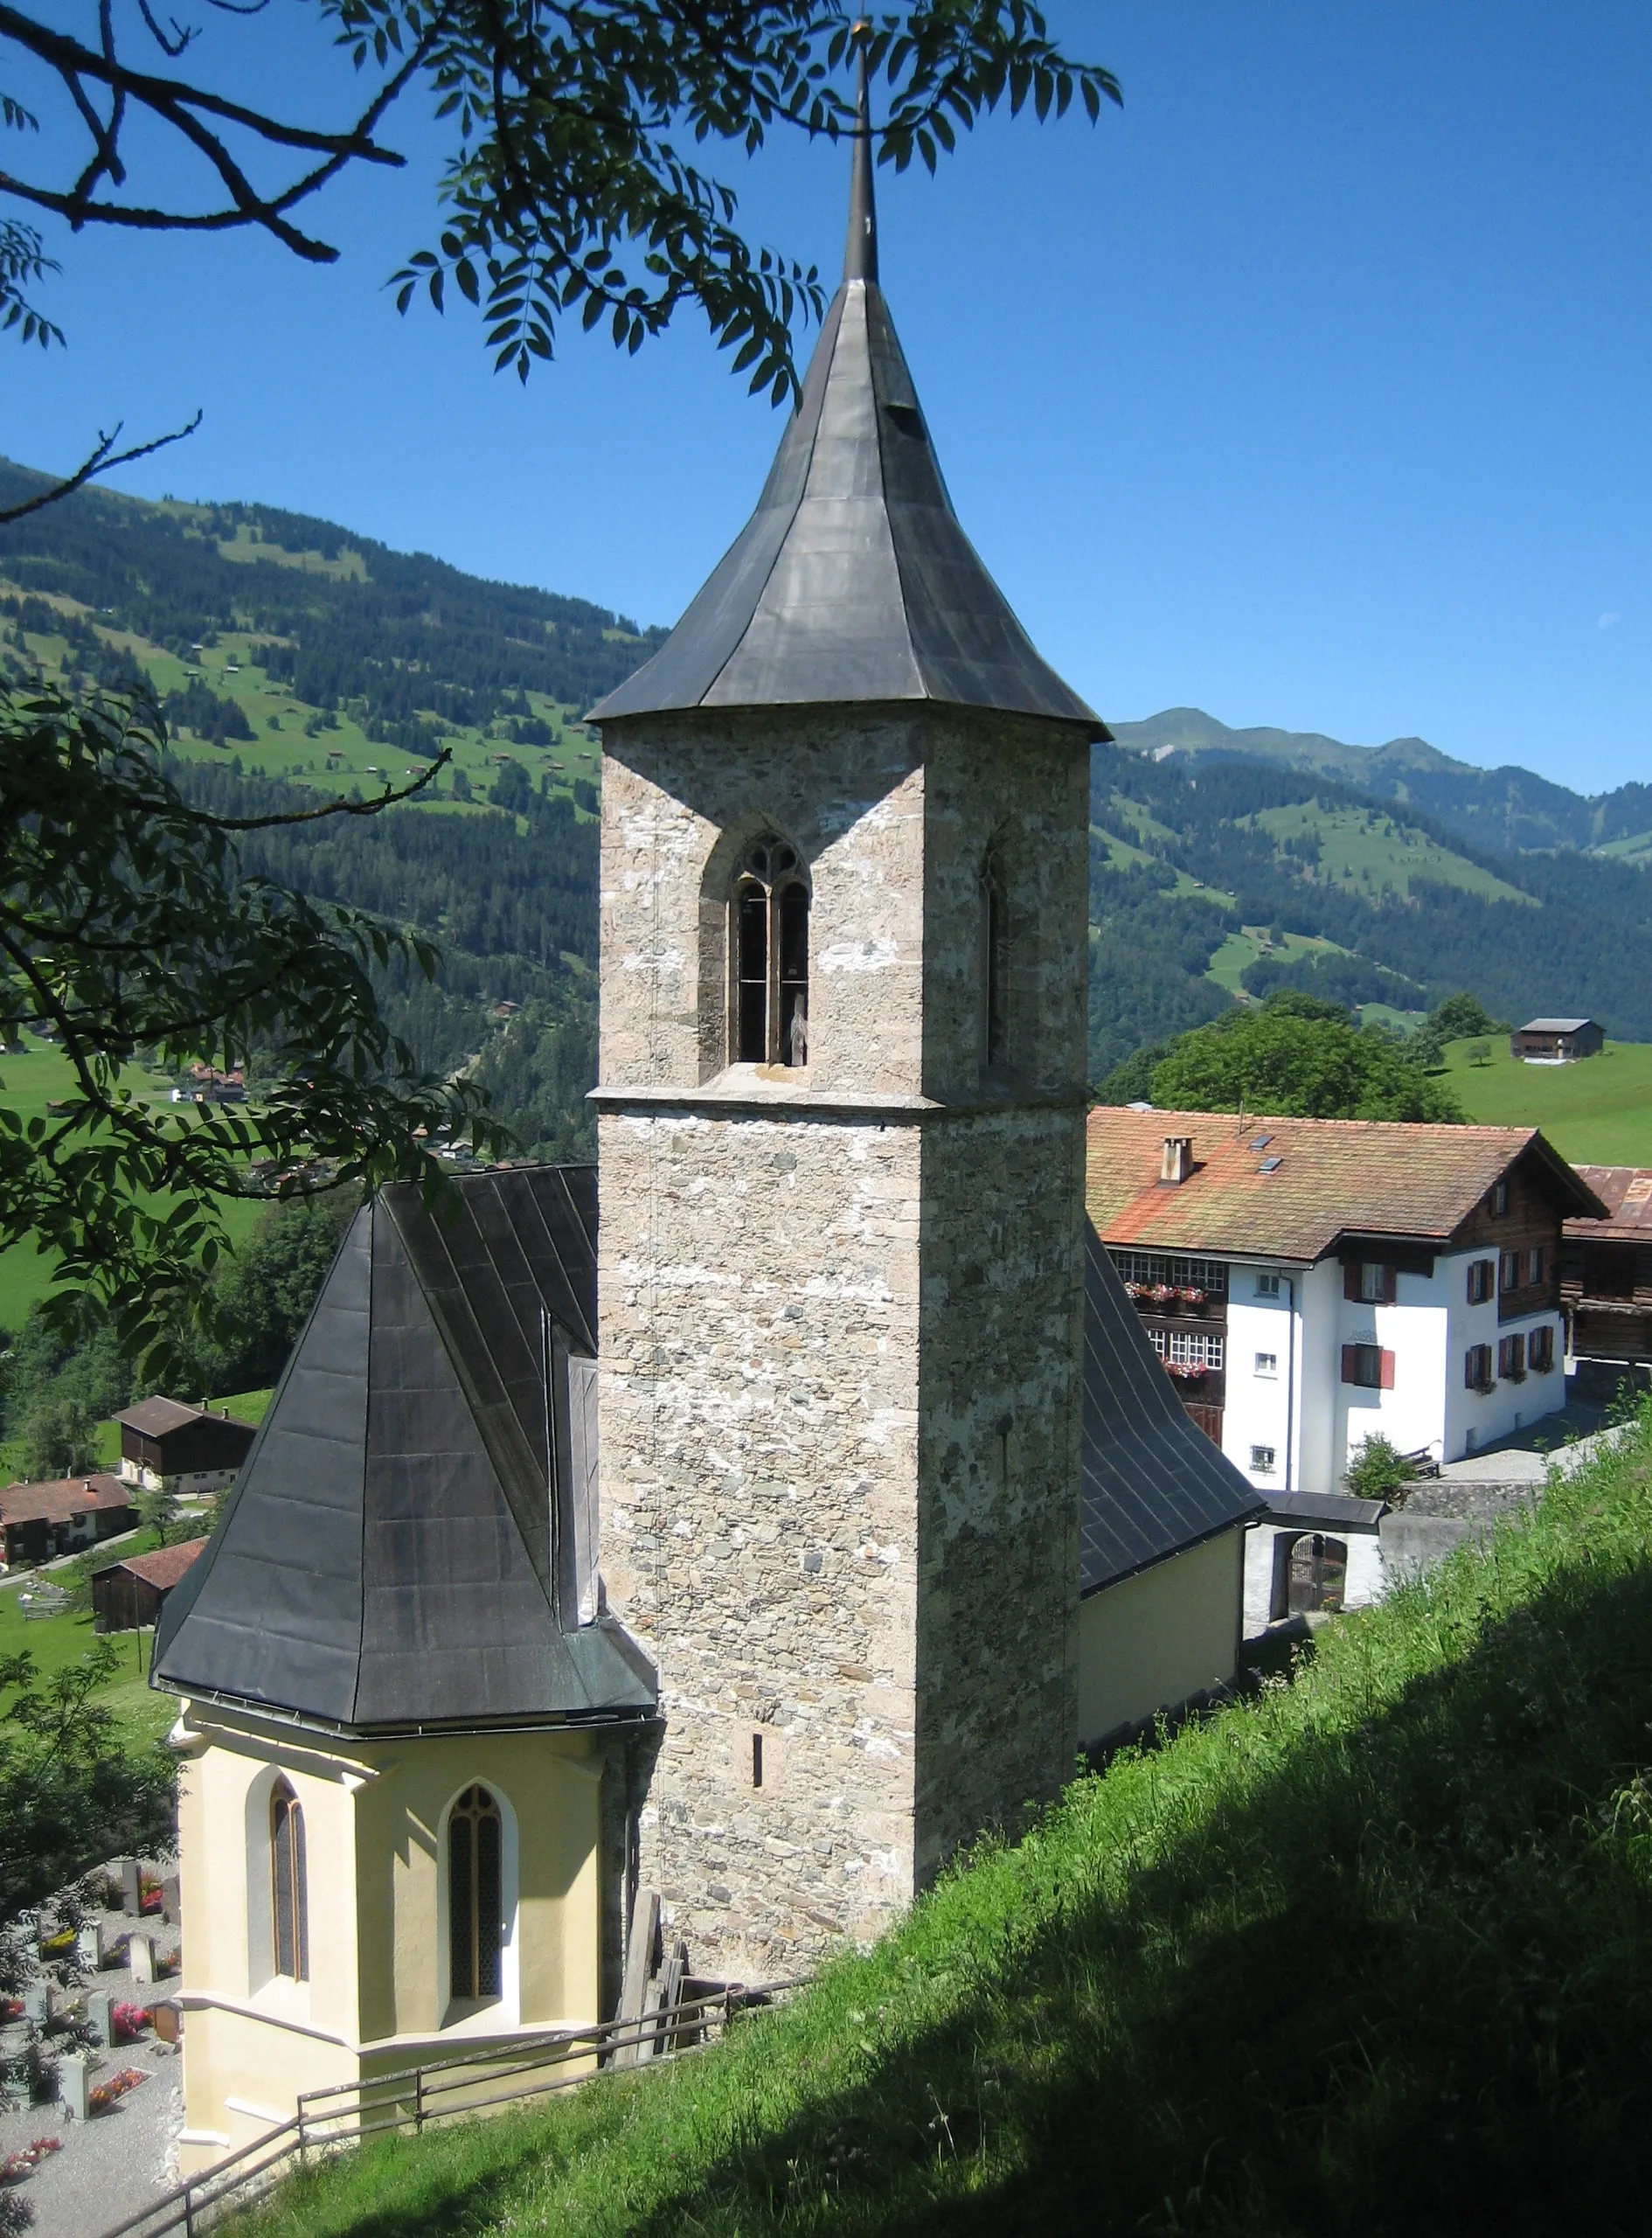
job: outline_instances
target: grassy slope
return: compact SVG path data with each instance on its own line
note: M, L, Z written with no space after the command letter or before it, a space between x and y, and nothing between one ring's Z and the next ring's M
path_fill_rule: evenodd
M1301 1675L1074 1786L1017 1847L989 1850L947 1881L870 1955L842 1960L791 2010L745 2025L725 2048L649 2077L600 2082L552 2109L371 2147L287 2187L252 2224L261 2238L455 2238L460 2234L919 2233L1086 2232L1433 2238L1433 2234L1642 2231L1652 2158L1652 1416L1620 1455L1549 1492L1537 1519L1330 1630Z
M1600 1056L1574 1065L1552 1067L1527 1066L1510 1058L1505 1039L1491 1039L1491 1063L1482 1067L1468 1061L1468 1041L1452 1044L1447 1053L1447 1077L1470 1118L1482 1122L1541 1126L1556 1148L1570 1160L1585 1163L1652 1164L1652 1045L1608 1043Z
M357 724L344 715L311 735L305 726L322 714L256 664L260 634L223 630L213 646L205 646L191 665L131 632L109 629L81 603L62 595L47 595L47 604L91 621L108 642L131 652L161 694L183 691L193 674L218 696L238 704L255 733L219 748L184 730L172 735L171 748L184 759L227 761L233 757L255 774L290 779L335 796L357 785L367 797L388 783L400 789L429 767L367 737ZM453 751L453 768L463 770L477 794L489 791L501 760L519 761L535 784L545 772L560 787L580 778L598 782L600 765L595 743L573 725L578 712L539 694L528 694L532 711L556 733L553 744L542 749L491 735L474 727L441 732ZM365 574L361 554L347 551L331 564L316 554L281 554L277 547L248 545L242 530L238 544L219 544L225 557L270 559L328 574ZM24 642L49 674L59 673L67 648L64 638L29 632ZM0 591L17 588L0 574Z
M1315 802L1261 811L1240 821L1246 827L1267 830L1277 843L1312 834L1321 841L1320 877L1375 900L1389 892L1408 897L1413 879L1458 886L1491 900L1504 900L1539 907L1533 898L1386 813L1338 806L1327 808Z
M46 1676L77 1661L93 1648L95 1636L90 1610L31 1621L24 1616L19 1595L30 1590L27 1581L0 1592L0 1660L26 1651L31 1654L40 1672ZM176 1704L149 1690L146 1677L150 1633L115 1635L114 1644L120 1661L116 1679L98 1697L135 1742L163 1736L176 1715ZM112 1547L97 1550L95 1567L155 1548L160 1542L154 1532L142 1531ZM65 1582L65 1573L59 1572L44 1577L42 1582Z
M23 1053L0 1058L0 1101L26 1119L45 1116L49 1101L70 1095L74 1084L68 1062L59 1049L30 1037ZM0 1329L16 1330L30 1308L52 1285L55 1260L41 1255L32 1243L24 1243L0 1253ZM239 1243L251 1230L264 1207L251 1201L228 1203L224 1208L225 1227L233 1241ZM170 1081L157 1074L142 1076L141 1084L159 1099L170 1091Z

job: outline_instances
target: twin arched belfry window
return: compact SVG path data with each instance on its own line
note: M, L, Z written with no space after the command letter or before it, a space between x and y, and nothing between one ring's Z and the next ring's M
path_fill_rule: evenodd
M801 1067L808 1063L809 886L807 872L794 846L770 836L755 841L746 851L735 879L732 899L732 946L733 953L733 1059L741 1062Z

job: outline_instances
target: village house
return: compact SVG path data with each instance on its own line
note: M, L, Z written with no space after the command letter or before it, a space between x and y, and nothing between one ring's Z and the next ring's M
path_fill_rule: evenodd
M1605 1220L1572 1219L1564 1223L1560 1258L1560 1296L1566 1327L1566 1351L1573 1358L1629 1366L1652 1362L1652 1169L1580 1164L1578 1173L1606 1208Z
M95 1631L102 1633L142 1630L155 1626L168 1595L178 1583L208 1542L203 1537L167 1545L145 1554L132 1555L92 1574L91 1590Z
M163 1490L185 1497L205 1497L232 1484L253 1441L254 1428L232 1419L226 1411L192 1406L158 1395L135 1404L115 1416L121 1433L120 1475L128 1484L147 1490Z
M525 1164L457 1176L445 1204L389 1185L356 1216L214 1535L161 1611L152 1676L178 1696L187 2168L260 2136L308 2089L478 2047L528 2043L614 2013L624 1984L656 1963L652 1921L698 1978L771 1981L882 1931L965 1844L1060 1790L1081 1746L1233 1679L1241 1625L1245 1528L1264 1501L1181 1409L1084 1210L1088 749L1105 728L1037 654L958 525L878 279L870 144L857 136L847 267L756 514L663 648L604 705L598 1172Z
M1334 1492L1365 1438L1380 1433L1403 1453L1454 1461L1565 1404L1558 1264L1563 1220L1599 1218L1605 1207L1537 1129L1262 1117L1107 1107L1090 1115L1087 1206L1152 1342L1193 1417L1253 1484L1270 1493Z
M0 1520L6 1565L38 1564L82 1549L133 1526L135 1521L132 1488L106 1472L92 1472L72 1477L33 1483L16 1483L0 1491Z
M1543 1018L1532 1019L1510 1035L1510 1054L1527 1063L1555 1064L1577 1061L1600 1053L1605 1045L1605 1030L1592 1018Z

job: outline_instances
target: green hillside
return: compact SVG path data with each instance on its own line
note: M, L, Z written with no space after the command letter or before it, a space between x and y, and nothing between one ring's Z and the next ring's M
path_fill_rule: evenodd
M1377 747L1350 745L1322 734L1262 727L1232 729L1198 709L1173 708L1138 722L1112 722L1114 736L1126 749L1157 759L1235 756L1335 778L1374 797L1416 808L1469 844L1510 854L1533 849L1578 848L1609 852L1623 843L1643 848L1652 832L1652 787L1635 782L1598 796L1585 796L1513 765L1487 770L1453 759L1419 738L1400 739Z
M427 1067L477 1068L526 1147L551 1156L587 1151L594 1047L596 745L577 717L657 643L659 634L580 600L472 578L426 557L394 553L336 525L261 506L154 504L90 490L0 532L0 659L13 675L42 671L86 684L148 685L161 696L188 788L226 811L267 813L323 793L406 783L445 744L455 758L436 796L347 831L270 834L247 843L247 867L419 926L447 953L440 986L386 985L391 1019ZM1197 711L1120 728L1122 745L1096 749L1092 794L1091 1076L1278 984L1298 985L1375 1016L1408 1020L1465 987L1500 1015L1591 1011L1620 1039L1652 1041L1652 886L1635 860L1499 852L1461 838L1418 799L1428 786L1489 780L1413 740L1374 752L1299 733L1229 731ZM1626 835L1652 829L1652 789L1592 804L1550 787L1594 829L1619 817ZM0 501L39 481L0 464Z
M1378 1608L1332 1622L1298 1673L1075 1786L1013 1846L989 1845L865 1956L843 1957L791 2008L739 2025L719 2049L643 2075L600 2080L547 2109L365 2146L285 2186L248 2223L249 2238L621 2238L775 2234L903 2238L1079 2232L1185 2238L1435 2238L1642 2230L1651 2168L1652 1791L1645 1769L1652 1705L1652 1425L1644 1420L1625 1451L1549 1490L1534 1522L1454 1558Z
M1592 1013L1621 1040L1652 1040L1652 882L1637 865L1573 853L1495 854L1455 838L1429 813L1375 800L1331 775L1226 753L1143 753L1116 746L1095 748L1093 767L1091 1078L1100 1080L1135 1049L1165 1041L1211 1016L1224 997L1264 996L1276 985L1295 986L1382 1018L1411 1021L1454 991L1472 991L1498 1016Z
M1450 1085L1470 1118L1484 1123L1539 1126L1558 1150L1572 1162L1652 1165L1652 1046L1609 1042L1600 1055L1573 1065L1531 1067L1510 1057L1505 1040L1458 1041L1447 1048L1446 1069ZM1488 1049L1490 1061L1475 1061L1468 1053Z

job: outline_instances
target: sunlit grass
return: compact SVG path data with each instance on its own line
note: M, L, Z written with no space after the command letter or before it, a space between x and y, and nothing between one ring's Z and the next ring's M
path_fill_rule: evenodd
M987 1846L869 1954L842 1959L792 2008L740 2025L725 2047L663 2072L602 2081L549 2109L371 2147L287 2187L252 2226L268 2238L457 2238L457 2234L1065 2231L1246 2234L1627 2231L1643 2227L1652 2022L1652 1437L1643 1423L1627 1451L1550 1491L1537 1518L1330 1630L1292 1687L1275 1685L1077 1785L1016 1846Z

